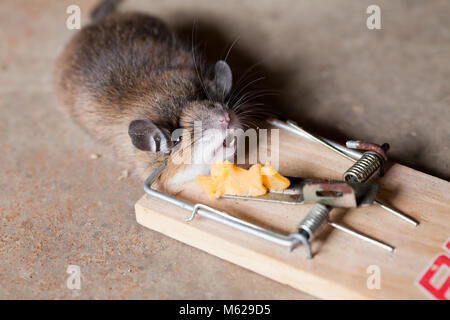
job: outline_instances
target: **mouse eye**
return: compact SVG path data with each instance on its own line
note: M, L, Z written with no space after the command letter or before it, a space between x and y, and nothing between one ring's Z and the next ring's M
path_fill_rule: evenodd
M182 135L179 135L175 141L173 141L174 146L179 144L182 140ZM176 130L181 129L181 127L179 128Z

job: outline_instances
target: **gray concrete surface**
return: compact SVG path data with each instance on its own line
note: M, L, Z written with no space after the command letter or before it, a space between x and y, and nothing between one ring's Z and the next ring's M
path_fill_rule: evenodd
M140 298L159 299L188 298L217 298L306 299L311 297L139 226L135 221L133 205L142 194L141 183L135 178L118 179L124 169L106 155L106 150L93 141L60 112L51 88L51 70L59 49L74 32L65 28L66 6L77 3L82 9L83 23L87 23L87 14L97 1L24 1L2 0L0 8L0 299ZM307 128L333 139L357 138L392 143L391 156L399 162L445 179L449 179L450 98L449 91L450 69L450 2L443 0L353 1L347 0L309 1L167 1L126 1L122 7L142 10L159 16L185 33L190 33L194 17L198 19L199 39L206 42L210 58L220 58L237 35L241 37L228 59L235 70L259 62L271 85L282 93L276 102L282 113L298 120ZM382 8L382 30L371 31L365 27L366 7L374 2ZM68 265L80 265L82 274L82 290L69 290L66 286ZM91 154L104 155L97 159L91 159Z

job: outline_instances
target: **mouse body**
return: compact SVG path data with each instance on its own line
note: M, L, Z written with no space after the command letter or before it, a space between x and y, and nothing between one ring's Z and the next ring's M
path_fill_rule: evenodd
M219 61L213 66L209 66L201 56L194 55L191 48L180 41L171 29L155 17L140 13L115 13L114 1L104 0L94 12L93 21L78 32L65 47L55 64L54 79L55 89L58 97L67 112L82 128L95 138L108 145L119 159L128 164L131 169L144 179L162 162L167 161L167 166L161 177L163 184L182 184L200 174L207 174L211 163L215 160L228 160L233 158L237 146L229 143L229 137L241 128L238 111L226 103L232 87L232 71L225 61ZM203 134L194 138L194 132L197 128ZM182 131L174 138L176 130Z

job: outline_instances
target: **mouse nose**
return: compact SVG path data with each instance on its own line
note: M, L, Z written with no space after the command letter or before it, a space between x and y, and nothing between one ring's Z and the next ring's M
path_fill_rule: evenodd
M218 119L220 124L223 125L228 125L228 124L230 121L230 117L228 112L224 112L220 114Z

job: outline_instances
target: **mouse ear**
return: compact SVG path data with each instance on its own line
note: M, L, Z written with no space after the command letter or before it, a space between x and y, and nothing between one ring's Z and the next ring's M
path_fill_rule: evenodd
M218 99L224 99L230 93L232 86L232 72L228 64L224 60L219 60L215 65L214 78L212 84L212 90L215 94Z
M167 130L161 128L157 126L152 122L148 120L142 119L138 119L130 122L128 130L128 133L134 146L139 149L144 151L148 151L162 153L169 153L171 148L173 144L169 137Z

